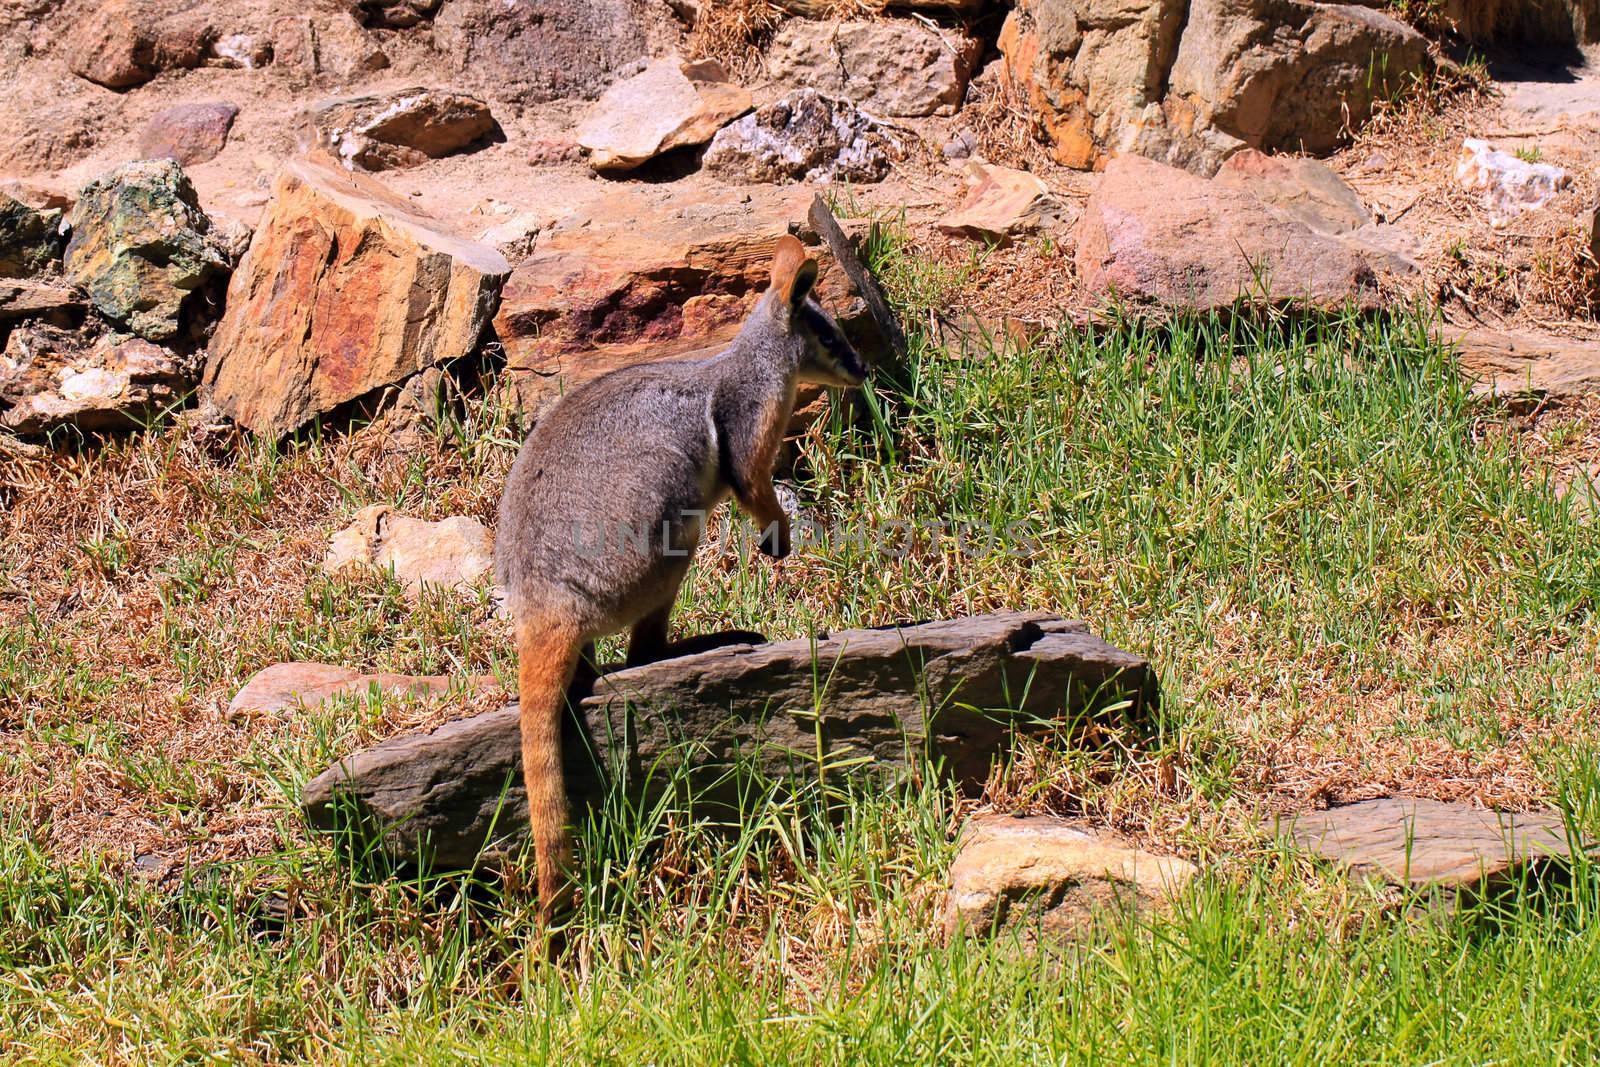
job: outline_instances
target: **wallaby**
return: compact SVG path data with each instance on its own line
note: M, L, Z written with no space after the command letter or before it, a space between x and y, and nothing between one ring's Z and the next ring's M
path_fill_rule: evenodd
M731 494L766 533L762 552L779 560L789 553L789 523L771 483L775 459L794 407L798 382L851 388L865 380L863 363L834 320L811 296L818 267L792 235L780 239L771 264L771 283L732 342L710 359L636 365L601 376L565 397L536 424L513 465L500 503L495 565L513 619L519 670L521 748L542 916L547 920L566 903L571 851L560 739L566 691L592 639L631 627L628 665L660 659L666 653L669 615L710 511Z

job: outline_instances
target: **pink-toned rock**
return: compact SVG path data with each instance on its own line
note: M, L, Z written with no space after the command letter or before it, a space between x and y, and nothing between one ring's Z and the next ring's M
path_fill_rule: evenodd
M346 667L315 663L288 662L271 665L256 673L234 697L227 708L230 715L271 713L312 707L342 696L361 698L376 689L385 696L435 697L461 690L470 692L493 688L497 683L492 675L456 677L448 676L421 676L386 673L365 673Z
M636 72L641 59L670 52L682 31L664 0L449 0L434 18L433 38L454 83L521 107L560 98L594 98L612 82Z
M319 414L429 366L471 353L494 310L497 294L510 266L496 250L449 232L442 224L421 214L371 178L305 159L287 165L275 184L274 197L230 283L224 315L211 342L205 380L212 400L231 418L258 433L279 434L295 430Z
M77 287L59 282L22 278L0 278L0 321L38 317L59 317L60 313L81 312L88 306L85 294Z
M350 524L333 536L322 566L327 573L337 573L353 566L369 566L393 571L411 596L418 596L425 588L454 589L470 587L487 577L493 570L492 539L488 529L475 520L460 515L433 522L400 515L387 505L373 505L359 511Z
M725 124L751 108L750 92L729 81L726 71L713 60L686 64L675 56L651 62L641 73L611 86L598 99L578 129L578 144L589 152L590 165L597 171L627 171L675 148L704 144Z
M1352 232L1372 223L1372 218L1352 188L1325 164L1311 158L1268 154L1252 149L1245 149L1230 157L1222 166L1213 180L1215 184L1240 189L1322 233L1339 234Z
M226 102L185 103L165 110L152 118L141 135L139 149L141 158L170 158L185 166L203 163L215 158L225 147L230 130L239 110L236 105Z
M958 206L939 220L939 228L949 234L999 243L1007 242L1014 235L1032 232L1057 223L1062 213L1061 205L1051 194L1045 183L1031 173L970 160L966 168L970 191Z
M1395 257L1350 235L1324 233L1230 181L1213 181L1133 155L1112 159L1078 223L1076 260L1080 278L1091 291L1171 307L1218 308L1240 299L1336 306L1349 303L1376 307L1384 298L1379 276L1397 268Z
M1040 934L1071 938L1091 932L1097 920L1114 920L1127 908L1148 912L1165 906L1197 876L1199 868L1185 859L1148 853L1117 836L1047 816L1026 817L982 816L972 819L963 830L960 849L950 871L945 923L947 936L964 933L988 936L1008 929L1027 941Z

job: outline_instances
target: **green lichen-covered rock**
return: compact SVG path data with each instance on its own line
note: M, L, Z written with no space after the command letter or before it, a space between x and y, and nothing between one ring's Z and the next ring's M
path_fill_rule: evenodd
M60 240L58 234L59 211L42 213L0 192L0 277L28 277L47 269L60 253Z
M151 341L167 341L179 334L185 305L194 293L228 273L230 262L208 216L201 210L195 190L179 165L171 160L146 160L128 163L83 188L70 216L73 233L65 251L65 273L88 293L91 303L104 317Z

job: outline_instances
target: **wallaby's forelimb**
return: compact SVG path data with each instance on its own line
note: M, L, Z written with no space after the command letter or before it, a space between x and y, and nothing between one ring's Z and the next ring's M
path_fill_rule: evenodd
M519 621L515 632L519 666L520 733L524 779L529 803L530 831L536 861L540 912L547 923L568 901L572 848L568 826L569 805L564 781L561 734L568 687L573 678L585 643L583 636L571 627L536 619Z
M644 617L632 627L626 659L626 666L637 666L654 662L665 657L667 653L670 612L669 606Z

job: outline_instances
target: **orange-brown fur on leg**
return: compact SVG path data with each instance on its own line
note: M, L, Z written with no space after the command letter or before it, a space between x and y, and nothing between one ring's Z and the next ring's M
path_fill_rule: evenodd
M763 533L762 551L775 558L782 558L788 554L790 547L789 519L777 497L772 478L776 461L793 404L793 396L777 398L757 415L757 433L753 449L735 456L733 478L736 498L757 524ZM773 530L772 537L766 537L769 530Z
M521 746L524 778L529 804L530 832L537 864L537 878L541 915L548 922L567 901L572 850L568 827L569 806L564 779L561 735L567 690L574 676L585 641L583 635L569 626L532 619L519 621L515 631L518 657Z

